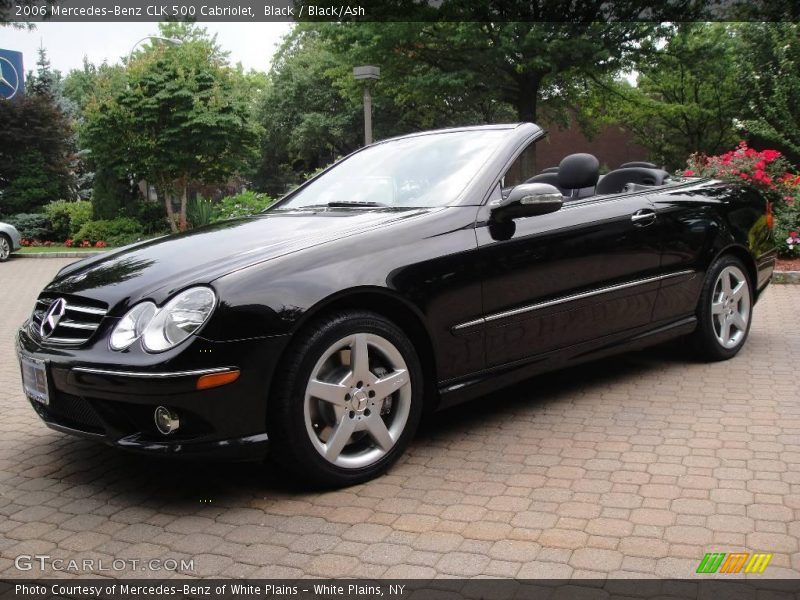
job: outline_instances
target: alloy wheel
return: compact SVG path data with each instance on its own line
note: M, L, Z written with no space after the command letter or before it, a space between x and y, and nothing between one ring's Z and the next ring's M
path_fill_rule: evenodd
M9 242L4 236L0 236L0 260L5 260L9 257L11 248Z
M713 289L711 309L712 326L718 343L726 349L734 348L740 344L745 337L750 317L751 301L747 277L736 265L728 265L720 273Z
M316 451L330 463L342 468L355 469L371 466L385 456L395 445L403 433L410 414L412 391L409 369L399 350L383 336L369 333L357 333L343 338L330 346L322 355L313 368L306 388L304 408L306 431Z

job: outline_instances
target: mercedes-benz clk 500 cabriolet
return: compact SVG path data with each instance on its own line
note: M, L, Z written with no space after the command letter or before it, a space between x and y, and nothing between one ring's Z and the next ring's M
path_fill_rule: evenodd
M566 156L557 169L538 174L530 172L541 128L529 123L425 132L380 142L357 151L303 184L264 212L129 246L64 267L44 290L16 339L25 393L36 412L52 428L146 454L260 459L268 454L294 474L322 485L346 485L367 480L387 469L408 446L424 411L447 407L548 370L686 336L701 355L714 361L733 357L746 342L755 303L769 282L775 259L768 202L757 191L712 180L675 178L645 162L621 167L600 177L598 159L586 153Z

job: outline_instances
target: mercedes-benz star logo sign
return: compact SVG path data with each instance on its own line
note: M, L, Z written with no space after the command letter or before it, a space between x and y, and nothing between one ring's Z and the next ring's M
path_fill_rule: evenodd
M0 56L0 94L6 99L10 100L16 95L19 90L20 80L16 67L7 58Z
M54 331L65 313L67 306L66 302L63 298L59 298L53 302L45 315L40 326L40 334L43 339L48 338Z

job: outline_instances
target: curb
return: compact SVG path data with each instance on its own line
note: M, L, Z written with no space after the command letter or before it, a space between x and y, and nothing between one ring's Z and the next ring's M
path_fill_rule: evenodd
M772 282L778 284L800 284L800 271L775 271L772 276Z
M56 258L79 258L84 257L95 256L105 253L101 251L95 252L68 252L33 253L12 254L12 258L35 258L39 259Z

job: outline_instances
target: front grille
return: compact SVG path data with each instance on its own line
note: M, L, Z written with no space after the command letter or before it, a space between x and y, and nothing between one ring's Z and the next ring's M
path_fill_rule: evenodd
M46 296L42 295L37 301L32 314L29 328L32 335L44 345L77 346L88 341L97 329L108 310L107 306L99 302L82 298L59 296ZM58 303L53 311L50 310Z
M45 406L37 402L32 403L43 418L81 431L100 433L104 431L103 423L97 413L86 399L72 395L59 392L51 400L49 405Z

